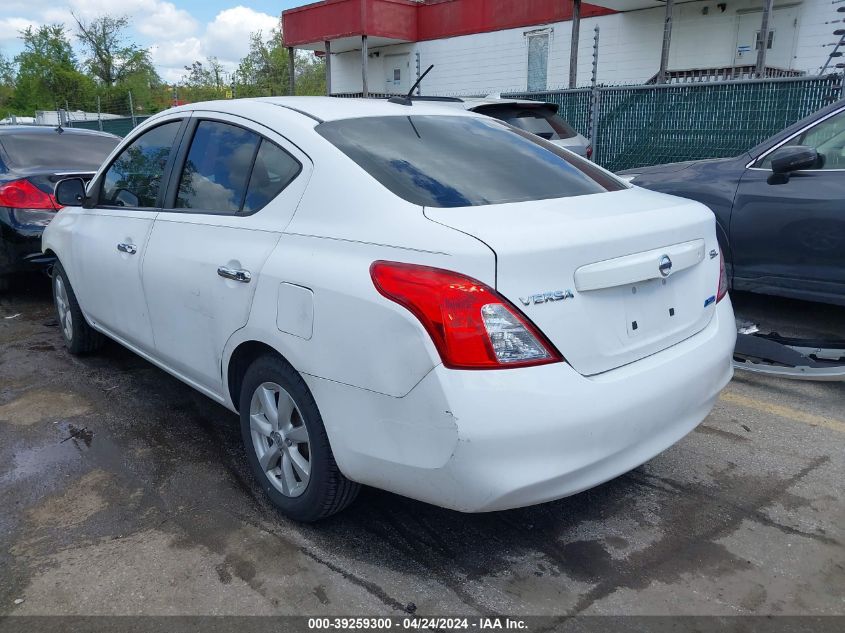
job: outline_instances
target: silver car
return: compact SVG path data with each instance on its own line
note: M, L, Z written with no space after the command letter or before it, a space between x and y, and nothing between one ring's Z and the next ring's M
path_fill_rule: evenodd
M565 120L557 114L559 105L553 103L528 100L502 98L496 94L481 98L460 98L444 100L444 105L451 104L505 121L514 126L537 135L553 143L589 159L592 154L592 147L588 139L579 133Z

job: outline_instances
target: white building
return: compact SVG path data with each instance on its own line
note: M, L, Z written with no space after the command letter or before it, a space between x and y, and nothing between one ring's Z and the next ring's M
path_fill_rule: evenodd
M574 0L327 0L283 12L284 41L293 48L329 52L330 93L362 93L365 73L369 93L406 92L420 72L432 64L436 65L422 85L423 94L471 94L564 88L569 85ZM666 66L669 78L692 74L713 80L729 74L753 75L766 0L675 1L671 11L671 35ZM603 84L638 84L654 79L660 69L666 11L664 0L596 0L581 5L577 63L577 86L589 85L592 70L594 26L600 27L597 78ZM845 14L836 10L845 4L822 0L775 1L768 22L765 72L767 76L817 74L829 59L836 43L844 38L834 34ZM833 65L845 58L833 58Z

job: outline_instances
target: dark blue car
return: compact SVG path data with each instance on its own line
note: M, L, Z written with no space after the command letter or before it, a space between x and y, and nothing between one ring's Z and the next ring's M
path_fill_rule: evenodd
M30 259L41 255L41 233L60 208L52 194L57 181L70 175L90 179L120 139L114 135L80 129L31 126L0 126L0 293L8 288L14 278L21 273L41 269L41 265Z
M713 210L718 222L719 240L725 257L732 289L845 305L845 99L822 109L737 157L668 164L621 171L635 185L700 201Z

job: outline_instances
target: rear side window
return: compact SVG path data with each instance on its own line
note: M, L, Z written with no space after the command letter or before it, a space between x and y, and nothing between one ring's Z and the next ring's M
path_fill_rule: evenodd
M45 170L58 169L68 171L96 171L121 140L117 138L92 134L80 134L66 131L61 134L55 132L39 133L2 134L0 141L7 156L7 160L12 168L41 168Z
M105 174L98 204L110 206L120 206L140 208L152 208L156 207L163 174L178 131L182 121L172 121L154 128L142 134L120 153Z
M197 127L181 175L175 204L176 208L191 209L205 212L226 214L251 213L260 209L281 192L301 172L301 164L281 148L253 132L237 126L215 121L201 121Z
M577 132L550 107L502 106L496 105L477 107L475 111L504 121L518 128L539 136L547 140L558 140L576 137Z
M241 209L252 167L261 139L258 135L242 128L220 122L202 121L197 127L181 175L175 207L223 213L236 213Z
M246 213L251 213L260 209L281 192L288 184L294 180L301 170L301 164L289 154L273 143L264 138L257 153L242 210Z
M625 189L624 184L591 164L535 136L492 120L466 116L435 116L374 117L329 121L316 126L316 130L393 193L414 204L433 207L460 207L568 197Z

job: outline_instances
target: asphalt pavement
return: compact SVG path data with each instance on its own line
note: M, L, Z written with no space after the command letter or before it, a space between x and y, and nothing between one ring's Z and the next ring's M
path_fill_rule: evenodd
M404 614L461 614L570 615L574 614L845 615L845 383L796 382L738 373L704 423L678 444L634 471L580 495L535 507L480 515L460 514L367 488L348 511L315 525L298 525L280 516L263 498L248 470L234 415L116 344L89 358L73 358L64 349L45 281L37 279L0 300L0 615L51 614ZM845 308L736 295L737 311L751 319L775 321L780 329L845 336Z

